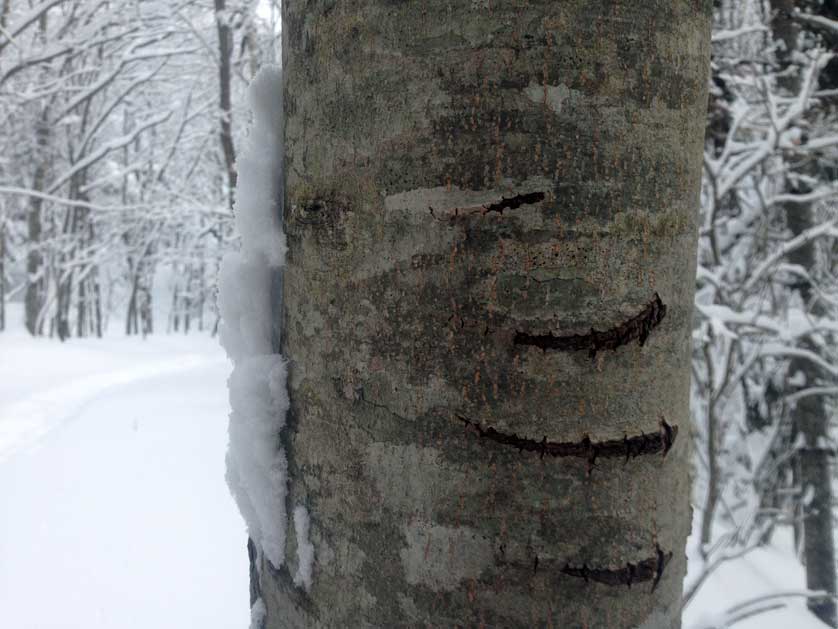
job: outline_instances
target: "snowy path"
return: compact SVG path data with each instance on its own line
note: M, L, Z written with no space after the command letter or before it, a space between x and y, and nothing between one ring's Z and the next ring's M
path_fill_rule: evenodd
M106 392L121 385L136 383L141 380L168 374L175 375L179 372L200 366L207 361L205 357L196 355L177 358L114 372L92 375L84 378L72 379L66 384L47 389L0 408L0 463L17 451L32 445L51 430L74 418L87 403Z
M0 626L15 629L242 629L248 625L248 591L244 525L223 481L227 431L226 377L231 369L218 348L206 338L190 341L167 341L126 344L116 339L98 342L115 346L99 354L94 367L73 369L66 357L89 351L89 347L31 344L34 352L52 352L66 364L43 366L60 385L37 389L30 380L38 374L18 371L6 359L19 349L14 339L0 337L0 371L5 379L0 394ZM18 386L7 380L17 374Z

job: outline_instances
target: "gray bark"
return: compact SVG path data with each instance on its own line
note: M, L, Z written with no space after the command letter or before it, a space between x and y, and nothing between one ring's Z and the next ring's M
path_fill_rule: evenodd
M689 524L689 342L693 297L697 207L704 122L711 2L690 0L529 2L360 0L356 2L283 2L285 141L285 224L289 248L283 283L283 352L289 359L291 408L282 437L289 463L287 564L276 568L258 556L258 590L267 608L266 627L677 627ZM298 503L309 508L316 560L310 592L294 584L297 544L290 515Z

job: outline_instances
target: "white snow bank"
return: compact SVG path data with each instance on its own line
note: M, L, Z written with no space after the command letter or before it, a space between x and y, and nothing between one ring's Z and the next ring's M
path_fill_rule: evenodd
M279 439L288 406L285 362L272 346L273 314L270 301L271 277L284 262L286 246L281 226L282 130L281 71L273 66L260 71L249 90L254 119L249 138L238 162L238 183L236 195L236 225L241 237L241 251L225 257L220 274L221 342L235 366L228 383L231 408L227 460L227 481L247 525L249 535L276 568L284 561L287 481L287 463Z
M295 584L309 590L312 582L312 572L314 560L314 548L309 538L310 519L307 509L303 506L296 506L294 512L294 521L297 544L297 548L298 568L293 580Z

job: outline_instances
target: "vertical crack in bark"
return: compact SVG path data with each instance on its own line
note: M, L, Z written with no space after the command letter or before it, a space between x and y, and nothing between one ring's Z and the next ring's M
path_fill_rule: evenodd
M584 562L581 567L575 567L568 564L560 571L566 575L583 579L586 583L595 582L610 586L619 586L624 585L630 588L634 584L652 581L650 593L656 589L663 575L664 570L674 553L664 551L656 543L655 548L655 555L636 563L629 562L622 568L591 568Z
M620 439L593 442L587 434L581 441L571 442L549 442L545 436L540 440L521 437L514 433L503 433L461 415L456 416L468 429L472 430L482 439L523 451L537 453L542 460L545 455L556 457L573 457L586 459L588 466L588 474L590 474L598 458L623 458L626 464L630 458L661 453L665 457L671 448L678 433L678 427L669 425L662 417L659 422L659 429L657 433L644 433L631 437L627 435Z
M570 352L574 351L587 350L593 359L598 351L615 349L636 340L643 346L654 328L659 325L666 315L667 308L656 291L653 298L637 315L614 327L604 331L598 331L592 328L589 334L576 334L560 336L551 333L541 334L533 334L517 331L513 341L515 345L538 347L544 351L550 350Z

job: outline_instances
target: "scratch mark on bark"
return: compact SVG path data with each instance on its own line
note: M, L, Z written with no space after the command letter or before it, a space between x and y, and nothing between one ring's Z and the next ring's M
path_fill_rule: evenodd
M429 207L430 214L437 220L442 221L446 220L452 223L458 219L477 214L481 215L485 215L491 212L502 214L504 210L511 209L516 209L524 205L528 205L538 203L544 200L546 196L544 192L531 192L516 195L508 198L502 198L498 201L493 203L454 209L449 211L447 218L437 218L434 207Z
M516 345L537 347L545 351L550 350L570 352L574 351L587 350L593 359L597 352L604 350L614 350L635 340L643 346L654 328L658 326L665 317L667 309L657 292L653 298L637 315L610 329L603 331L598 331L592 328L589 334L576 334L561 336L550 333L542 334L533 334L517 331L512 342Z
M469 429L473 430L480 438L521 451L537 453L543 459L545 455L556 457L573 457L586 459L588 466L588 474L590 474L598 458L623 458L626 464L630 458L661 453L665 457L672 446L678 431L677 426L670 426L662 417L659 422L659 432L638 435L631 437L627 435L622 439L618 439L594 442L586 435L582 440L575 442L549 442L545 436L540 440L521 437L514 433L502 433L491 427L485 427L480 423L460 415L456 417Z
M544 192L531 192L510 197L484 207L484 213L495 212L501 213L506 209L516 209L527 204L534 204L543 201L545 197Z
M581 578L587 583L596 582L611 586L618 586L625 585L630 588L633 584L652 581L651 593L655 590L662 578L665 567L673 556L673 552L665 552L656 544L655 549L655 555L636 563L628 563L622 568L590 568L585 563L580 567L575 567L568 564L560 572L572 577Z

